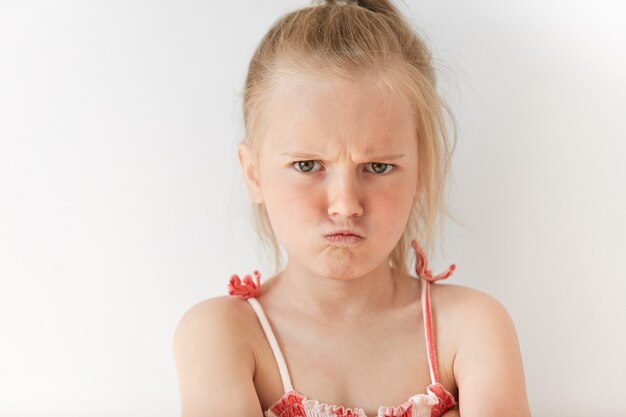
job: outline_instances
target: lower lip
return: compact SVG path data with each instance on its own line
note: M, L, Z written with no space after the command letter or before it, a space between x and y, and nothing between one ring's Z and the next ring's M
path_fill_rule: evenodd
M333 235L327 235L326 238L331 242L338 245L347 246L352 246L360 243L363 239L362 237L355 235L350 235L337 234Z

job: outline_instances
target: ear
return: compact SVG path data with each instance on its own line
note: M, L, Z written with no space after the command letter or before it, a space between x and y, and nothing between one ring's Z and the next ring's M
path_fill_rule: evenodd
M248 144L242 142L237 147L237 153L240 165L250 198L253 203L263 203L263 197L260 184L257 173L257 167L254 160L252 150Z

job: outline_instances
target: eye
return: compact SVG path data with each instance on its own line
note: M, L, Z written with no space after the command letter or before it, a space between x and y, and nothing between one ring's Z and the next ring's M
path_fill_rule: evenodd
M297 161L292 164L297 170L303 173L308 173L313 172L313 168L315 167L315 163L316 164L320 165L318 161L311 160L308 160L304 161Z
M368 164L372 169L372 171L369 171L378 174L383 174L387 173L392 170L393 166L390 164L380 163L375 162Z

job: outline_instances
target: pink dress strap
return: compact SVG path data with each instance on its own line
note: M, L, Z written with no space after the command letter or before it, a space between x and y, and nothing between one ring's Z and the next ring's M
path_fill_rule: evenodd
M260 292L260 274L257 270L253 272L257 283L254 283L250 275L246 275L242 281L237 274L232 276L228 285L228 291L231 296L237 296L248 301L254 310L267 338L278 366L285 393L293 391L293 389L286 362L268 319L262 307L256 298Z
M411 244L416 253L416 274L422 281L421 297L424 322L424 328L431 380L432 384L439 384L439 377L436 352L436 346L433 327L430 293L430 285L439 280L448 278L453 273L456 268L455 264L450 265L447 270L437 276L433 276L432 272L428 268L428 262L425 253L414 239Z
M293 388L286 363L283 355L270 324L260 304L256 298L248 298L247 300L253 308L260 322L268 340L278 366L285 393L293 391Z

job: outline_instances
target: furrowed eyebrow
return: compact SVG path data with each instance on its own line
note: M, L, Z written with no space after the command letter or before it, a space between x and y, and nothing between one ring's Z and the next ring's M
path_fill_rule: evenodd
M322 156L321 155L309 153L293 152L285 152L280 155L282 156L288 156L292 158L313 159L319 158Z
M366 158L369 160L377 162L378 161L394 161L403 158L406 154L389 154L387 155L380 155ZM283 156L288 156L292 158L313 159L317 159L321 157L321 155L311 153L291 152L285 152L280 155Z
M406 155L404 154L391 154L387 155L380 155L368 158L373 161L378 161L387 160L385 161L394 160L398 160L404 157Z

